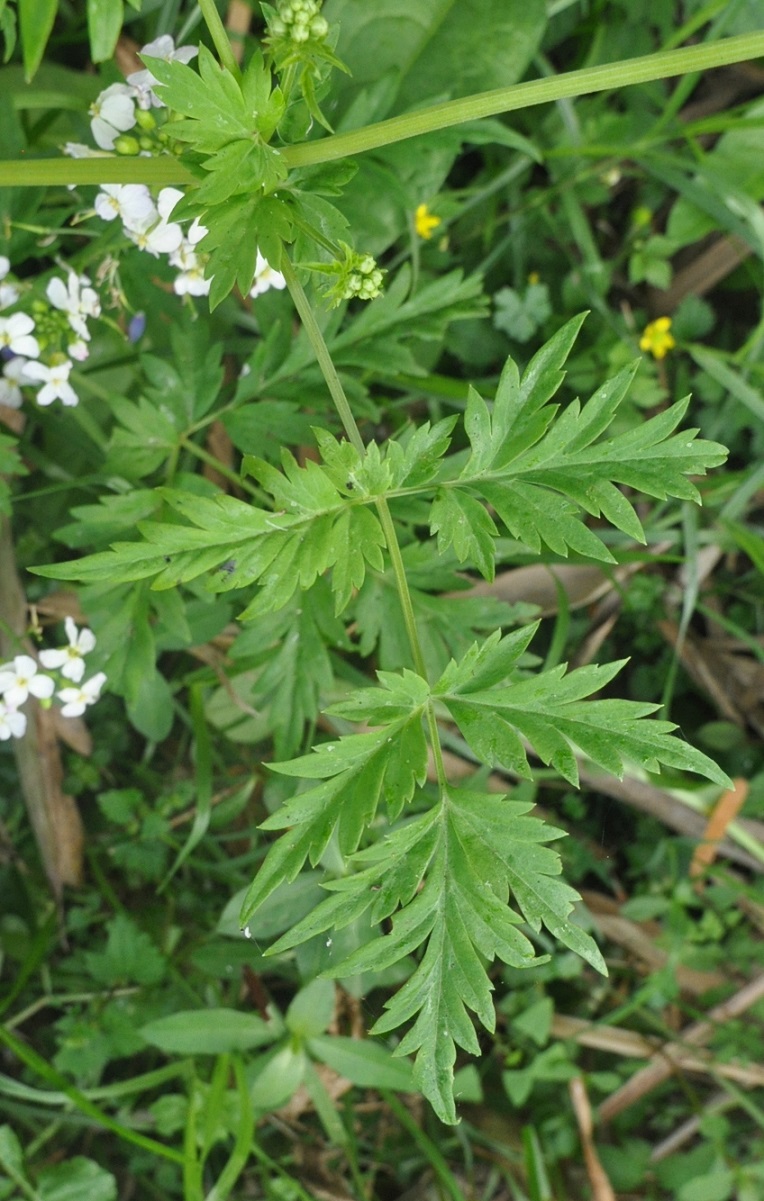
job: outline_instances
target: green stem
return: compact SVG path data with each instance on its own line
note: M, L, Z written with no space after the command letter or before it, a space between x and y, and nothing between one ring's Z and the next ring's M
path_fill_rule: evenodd
M72 1085L44 1059L7 1029L0 1025L0 1041L22 1062L30 1069L67 1096L82 1113L90 1117L123 1140L161 1157L176 1163L183 1163L183 1156L173 1149L118 1122L105 1113L78 1089Z
M219 14L214 0L199 0L199 6L221 63L233 76L238 82L241 78L241 72L238 64L234 56L229 38Z
M742 35L703 45L698 45L579 70L481 93L426 108L339 135L284 148L282 154L289 168L323 162L354 155L413 137L483 118L522 109L539 104L633 85L753 59L764 54L764 32Z
M264 497L263 491L252 484L235 471L225 465L215 456L209 452L203 447L192 441L188 435L183 435L180 444L183 449L195 456L219 474L257 499L262 501Z
M282 257L281 268L294 303L309 339L349 440L362 457L366 449L337 372L310 303L291 263L285 253ZM426 666L417 628L410 590L394 523L385 497L380 497L374 502L382 526L393 570L415 668L423 679L427 678ZM446 786L446 779L438 728L433 708L429 703L427 711L427 721L438 780L442 788Z
M361 456L365 453L365 446L330 354L309 301L293 267L287 256L283 253L281 265L281 269L298 313L311 344L337 410L348 439Z
M0 161L0 187L51 186L143 183L149 185L190 185L197 179L179 159L171 155L161 155L154 158L115 156L105 153L91 158L71 159L64 157L49 159Z
M426 108L352 131L282 148L281 153L286 165L291 168L339 159L464 123L570 97L575 97L715 68L764 56L764 31L588 68L481 93ZM105 154L101 157L73 160L0 161L0 186L29 186L143 182L149 184L189 184L195 177L176 159L168 155L155 158L122 158ZM214 8L213 0L204 0L203 9Z

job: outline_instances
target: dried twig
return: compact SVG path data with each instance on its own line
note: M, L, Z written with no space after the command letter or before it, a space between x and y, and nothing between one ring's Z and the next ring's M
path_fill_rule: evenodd
M685 1029L676 1040L665 1044L652 1057L652 1061L603 1102L599 1110L599 1119L608 1121L658 1086L676 1071L684 1069L695 1070L689 1062L688 1048L701 1046L710 1039L718 1025L742 1014L764 996L764 975L763 973L709 1012L708 1018ZM701 1070L712 1070L719 1075L731 1076L729 1068L734 1067L748 1076L748 1083L752 1083L750 1075L761 1075L760 1083L764 1083L764 1069L751 1073L757 1065L735 1065L727 1063L706 1064Z

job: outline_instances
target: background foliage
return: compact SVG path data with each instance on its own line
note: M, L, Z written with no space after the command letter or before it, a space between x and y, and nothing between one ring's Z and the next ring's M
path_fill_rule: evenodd
M60 909L51 903L10 755L3 753L2 969L8 1057L0 1081L0 1196L217 1196L316 1197L586 1197L588 1189L684 1201L761 1195L761 1119L757 1069L760 941L760 475L760 79L756 66L530 110L361 155L352 180L323 180L358 246L379 256L388 273L386 295L363 310L347 304L319 313L325 339L365 433L421 474L410 494L392 495L425 663L437 702L453 774L483 769L452 796L454 828L479 792L485 845L497 852L505 835L488 794L509 788L517 838L542 836L534 804L571 836L559 842L566 878L585 892L577 924L550 930L597 962L593 933L611 972L607 981L538 928L546 899L527 897L521 913L543 963L529 970L509 954L489 971L495 1003L473 998L491 1033L463 1033L480 1066L457 1059L457 1132L422 1110L410 1066L388 1043L356 1037L389 1024L385 1003L434 989L433 962L383 926L391 955L365 949L353 889L364 883L386 923L376 836L361 853L362 874L339 880L326 924L315 865L279 887L241 935L238 919L246 888L273 841L260 830L294 823L294 773L323 781L298 796L345 801L310 746L345 746L349 768L393 796L428 774L414 713L425 695L408 665L393 577L377 557L370 506L344 503L358 487L378 487L328 434L315 461L313 427L341 432L305 334L296 329L287 292L220 298L216 309L172 295L172 270L124 246L113 226L72 220L93 206L94 189L0 192L6 255L35 296L61 259L99 280L111 299L76 381L81 400L74 410L28 408L17 459L7 438L14 544L4 549L20 570L89 552L92 577L73 595L25 574L25 591L46 625L68 612L92 626L110 691L91 716L92 744L65 751L63 793L77 798L86 827L85 872ZM336 50L352 74L335 73L321 109L338 132L470 91L759 27L755 5L592 3L361 5L330 0L323 11L341 30ZM613 417L606 475L579 480L575 513L558 505L514 526L498 485L482 493L505 524L499 529L469 489L492 465L503 401L517 385L502 369L509 354L523 371L548 339L567 341L564 405L617 381L589 412L593 430L624 383L649 320L670 313L677 345L664 360L644 349L638 375ZM193 7L92 5L33 22L20 2L21 47L13 48L14 5L0 9L9 57L0 88L2 155L40 154L89 137L87 105L120 74L111 58L120 31L139 45L162 33L208 38ZM685 738L660 781L628 769L624 785L582 767L583 794L569 791L579 769L565 740L529 764L489 667L517 662L528 695L540 669L564 703L609 686L599 661L630 659L619 686L641 713L661 701ZM345 547L362 547L348 571L299 594L288 572L253 602L239 543L221 544L219 516L253 521L248 501L277 511L320 494L368 524L341 531ZM474 956L481 975L496 946L459 944L459 900L436 921L427 891L414 892L430 832L427 783L414 817L391 842L416 918L456 946L440 995L459 1007L456 967ZM671 406L691 391L690 424L732 450L728 469L701 480L702 512L651 445L651 431L670 437ZM687 1057L691 1022L731 998L737 1006L711 1029L695 1072L622 1091L656 1038ZM705 868L696 847L720 788L699 788L681 770L700 764L695 743L737 778L745 819L717 807L717 857ZM469 725L481 693L458 694L474 642L482 643L493 740ZM350 721L410 729L405 762L352 756L382 748ZM552 425L548 453L571 495L580 445ZM577 1094L561 1105L560 1084L581 1079L601 1117L594 1154ZM595 731L583 750L608 771L618 767L618 747ZM144 580L168 554L184 591L151 589ZM321 867L338 872L358 830L322 846ZM307 578L337 559L332 526L309 564L294 561ZM427 240L416 234L415 211L423 203L441 220ZM137 573L106 549L117 541L151 563ZM517 624L546 615L530 656ZM577 342L560 332L581 309L592 310ZM684 469L696 474L721 455L691 451ZM276 474L282 445L294 448L290 484ZM625 484L633 508L606 491L608 478ZM438 555L416 534L432 520ZM336 985L320 975L348 958ZM264 28L254 11L245 49ZM374 668L390 696L371 689ZM437 468L448 434L454 453ZM219 567L213 589L198 577Z

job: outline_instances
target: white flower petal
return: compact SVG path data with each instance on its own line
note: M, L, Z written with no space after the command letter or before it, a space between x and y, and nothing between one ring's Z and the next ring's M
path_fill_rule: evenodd
M54 682L50 677L40 674L36 674L29 682L29 692L34 696L41 699L46 699L52 696L55 687Z
M116 139L120 132L100 117L96 116L91 119L91 130L93 138L99 148L103 150L113 150Z

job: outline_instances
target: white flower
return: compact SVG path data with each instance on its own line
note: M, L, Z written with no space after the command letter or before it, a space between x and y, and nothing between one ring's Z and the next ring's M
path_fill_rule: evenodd
M97 145L103 150L112 150L117 137L135 126L135 105L131 88L124 84L116 83L103 90L90 108L92 135Z
M39 345L35 337L31 333L35 326L34 320L25 313L16 313L7 318L0 317L0 349L7 348L14 354L36 359L39 354Z
M89 356L90 352L86 342L81 339L77 339L67 345L67 352L70 359L74 359L78 361L85 361Z
M10 270L10 260L5 256L0 256L0 310L14 304L18 301L20 294L14 283L2 283Z
M125 230L126 234L139 248L148 252L157 258L161 254L168 254L177 250L181 245L183 238L181 226L176 223L169 223L161 219L157 222L155 217L143 221L132 228Z
M183 199L184 194L181 190L174 187L166 187L160 190L157 200L157 208L162 219L166 221L168 220L177 204Z
M273 287L282 291L286 286L286 280L281 273L273 269L258 251L255 271L254 282L249 294L252 299Z
M193 246L197 245L208 233L208 229L199 222L198 216L193 221L186 235L189 243Z
M186 294L199 297L209 295L212 279L204 277L203 267L197 267L178 275L173 282L173 289L176 294L181 296Z
M205 296L209 294L211 279L205 279L204 274L206 257L201 259L195 252L190 239L184 239L179 248L169 256L170 264L180 269L180 273L173 282L173 289L177 295Z
M47 298L54 307L66 313L72 329L86 342L90 337L85 318L99 316L101 311L100 302L96 291L88 286L90 282L87 276L79 276L70 270L67 285L58 276L51 279L46 290Z
M10 408L19 408L22 403L22 394L19 387L25 382L24 371L28 361L24 358L19 356L11 359L4 363L0 380L0 404Z
M70 360L65 359L61 362L48 366L39 362L33 362L28 364L25 369L25 378L40 381L44 385L37 394L36 399L38 404L45 406L49 405L56 399L60 399L65 406L74 406L78 404L78 397L68 380L73 365Z
M28 655L17 655L12 662L0 665L0 693L6 706L15 709L25 702L30 694L39 698L49 698L54 690L54 682L50 677L38 674L38 663Z
M175 48L173 38L169 35L162 35L141 48L140 54L168 61L176 61L186 64L198 54L198 47L188 46ZM149 69L144 69L127 76L127 82L133 89L136 102L141 109L147 109L151 107L164 107L163 103L152 90L158 81Z
M27 720L25 715L18 712L12 707L0 700L0 741L6 741L13 737L21 738L24 734L26 729Z
M107 222L119 217L127 228L133 228L136 222L139 223L150 217L156 219L156 211L148 188L143 184L115 185L103 185L96 198L94 207L97 215Z
M66 142L62 148L64 153L68 156L76 159L102 157L106 157L101 150L96 150L84 144L72 142Z
M47 669L60 669L63 676L77 683L82 679L85 669L84 656L96 646L96 640L91 630L86 627L78 631L72 617L65 617L65 628L69 644L64 648L44 650L39 653L40 663Z
M102 672L94 676L79 687L64 688L58 691L57 696L63 702L62 715L66 717L72 717L81 716L87 707L93 704L98 698L102 687L106 680L106 674Z

